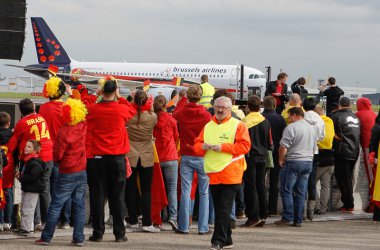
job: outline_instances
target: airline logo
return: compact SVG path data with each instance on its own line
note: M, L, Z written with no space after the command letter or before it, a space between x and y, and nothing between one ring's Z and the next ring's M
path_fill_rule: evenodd
M206 68L201 70L199 67L187 67L189 68L174 67L173 69L173 73L178 73L176 72L183 73L226 73L227 71L228 70L224 68L220 69L214 67L210 68Z

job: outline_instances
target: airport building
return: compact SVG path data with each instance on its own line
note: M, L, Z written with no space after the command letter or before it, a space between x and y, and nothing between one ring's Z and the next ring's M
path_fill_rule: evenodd
M37 78L32 76L13 76L15 77L10 77L5 80L1 81L0 82L0 92L7 93L5 92L20 93L42 93L43 86L45 82L45 80L41 78Z

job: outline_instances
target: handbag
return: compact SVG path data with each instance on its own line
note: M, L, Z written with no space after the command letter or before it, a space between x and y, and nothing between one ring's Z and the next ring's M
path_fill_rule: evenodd
M274 168L273 157L272 152L271 150L267 150L266 159L265 167L268 168Z

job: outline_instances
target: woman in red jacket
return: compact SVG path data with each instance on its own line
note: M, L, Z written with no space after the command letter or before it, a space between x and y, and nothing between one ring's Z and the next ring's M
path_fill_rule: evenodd
M174 231L178 229L177 222L177 191L178 169L178 156L176 146L176 142L179 138L177 123L171 115L166 112L167 99L163 95L159 95L154 100L154 111L157 115L157 123L154 129L153 134L158 155L161 167L165 180L169 206L169 221Z

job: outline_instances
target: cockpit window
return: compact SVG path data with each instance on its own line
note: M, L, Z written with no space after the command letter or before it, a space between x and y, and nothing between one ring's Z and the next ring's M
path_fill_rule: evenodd
M261 78L265 78L265 75L260 75Z
M260 78L258 74L255 74L254 77L254 79L256 79Z
M250 74L249 77L249 79L253 79L254 78L254 74Z

